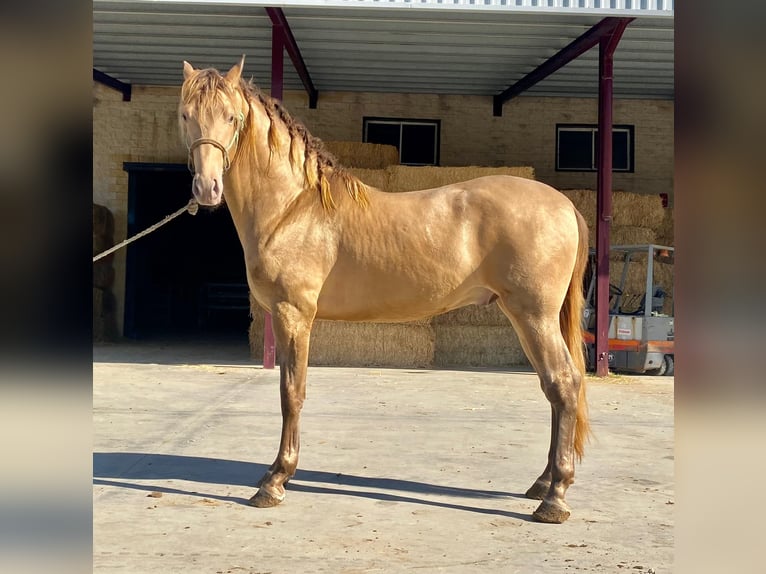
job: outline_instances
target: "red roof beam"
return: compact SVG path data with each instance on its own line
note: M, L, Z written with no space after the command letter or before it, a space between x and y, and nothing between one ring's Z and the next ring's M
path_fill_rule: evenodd
M309 108L316 109L318 97L318 92L313 83L298 46L282 8L266 7L265 10L272 22L274 29L273 33L278 33L276 29L280 29L284 46L293 63L294 67L300 78L309 97Z
M493 97L493 116L501 116L504 103L527 90L599 43L602 38L612 34L619 25L626 26L635 18L627 18L607 17L602 20L558 52L549 58L539 66L498 95Z

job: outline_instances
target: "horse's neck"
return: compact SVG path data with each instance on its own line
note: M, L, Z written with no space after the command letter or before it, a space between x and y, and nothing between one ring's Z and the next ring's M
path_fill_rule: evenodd
M236 166L232 166L229 185L225 189L227 203L235 224L240 232L253 233L259 236L271 234L284 216L289 206L300 192L289 185L279 185L275 178L257 177L244 166L238 170Z
M272 234L290 207L303 192L303 182L298 180L289 163L289 153L282 149L270 154L268 146L268 122L253 122L250 129L255 130L254 149L238 158L232 165L229 174L229 181L226 187L227 202L235 224L243 241L244 235L253 234L261 238ZM251 112L263 114L263 110L251 110Z

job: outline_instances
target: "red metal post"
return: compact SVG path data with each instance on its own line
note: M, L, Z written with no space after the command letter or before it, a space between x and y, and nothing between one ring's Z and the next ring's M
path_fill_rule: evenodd
M285 34L283 26L279 24L273 24L272 29L272 52L271 75L271 96L280 100L283 98L283 78L284 44Z
M306 65L286 17L282 9L273 7L266 7L265 10L272 22L274 28L280 27L282 36L282 43L293 63L295 70L300 78L309 97L309 108L314 110L317 106L318 92L312 81Z
M284 43L284 28L280 25L274 24L272 27L272 55L271 78L271 96L281 100L283 96L283 65ZM272 317L270 313L264 313L264 341L263 364L263 369L271 369L275 368L276 356Z
M596 306L595 357L596 375L602 377L608 374L609 285L609 253L612 216L612 131L613 55L625 28L631 20L622 18L612 33L602 37L599 43L599 87L598 110L598 134L599 148L597 182L596 261L597 280L596 285Z

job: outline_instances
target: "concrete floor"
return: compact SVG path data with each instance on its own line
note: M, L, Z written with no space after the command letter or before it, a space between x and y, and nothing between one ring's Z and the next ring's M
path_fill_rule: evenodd
M280 425L278 371L266 371L248 360L246 341L232 344L126 344L97 346L94 350L93 414L94 426L94 572L185 573L434 572L546 573L551 572L671 572L673 563L674 468L673 379L625 376L589 381L589 400L594 436L567 497L573 516L563 525L538 524L529 518L537 503L522 496L543 468L549 441L549 407L532 372L310 367L302 427L302 450L299 471L289 485L285 503L272 509L256 509L245 504L278 448Z

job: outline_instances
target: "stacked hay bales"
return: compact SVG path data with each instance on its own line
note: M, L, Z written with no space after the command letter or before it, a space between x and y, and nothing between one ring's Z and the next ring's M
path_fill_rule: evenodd
M386 169L389 173L388 187L384 191L397 192L402 192L439 187L491 175L510 175L534 180L534 169L528 166L514 167L479 167L475 166L457 167L437 167L425 166L421 167L405 166L392 166Z
M443 367L497 367L528 364L517 336L509 321L495 303L484 306L472 305L436 316L432 320L435 339L434 366Z
M613 218L611 230L611 245L619 245L656 243L659 233L666 221L666 210L662 205L662 199L657 195L645 195L616 191L612 193L613 201ZM587 223L590 232L589 241L591 247L595 247L596 223L596 192L592 190L576 190L566 189L560 191L569 198L584 217Z
M339 365L357 367L367 366L424 368L433 365L434 347L434 335L429 320L395 324L357 323L353 322L316 320L312 328L309 364L316 366L335 366ZM252 319L249 331L250 352L252 358L259 359L263 357L264 312L251 297L251 313Z
M656 241L659 245L670 246L674 246L674 214L672 208L665 208L663 219L658 227Z
M534 180L534 168L526 166L514 167L479 167L475 166L457 167L444 167L391 165L384 169L350 168L351 172L364 183L387 192L402 192L433 188L490 175L510 175Z
M309 362L313 365L335 366L339 365L356 367L367 366L424 368L433 365L434 349L434 332L429 320L404 323L357 323L338 321L320 321L315 322L312 330Z
M112 263L113 256L109 255L93 264L93 341L100 341L111 340L116 334L116 324L114 298L111 290L114 282L114 269ZM113 245L114 221L112 214L106 207L93 203L93 239L92 250L94 256L104 251Z
M399 154L396 146L380 144L346 141L324 141L324 147L331 152L343 166L379 170L399 163Z
M660 195L645 195L616 191L613 194L613 218L610 237L610 245L625 245L656 244L674 247L673 230L673 210L663 207ZM630 263L622 300L622 307L626 312L638 308L645 291L646 271L646 257L634 256L634 260ZM586 219L590 232L589 243L591 247L595 247L596 231L596 192L592 190L562 190ZM673 308L673 265L655 261L654 266L654 284L662 287L666 293L663 312L670 314ZM618 284L624 267L621 254L614 253L610 255L610 275L612 284Z
M348 168L350 172L361 181L368 185L383 191L388 191L390 187L390 181L391 177L389 169Z

